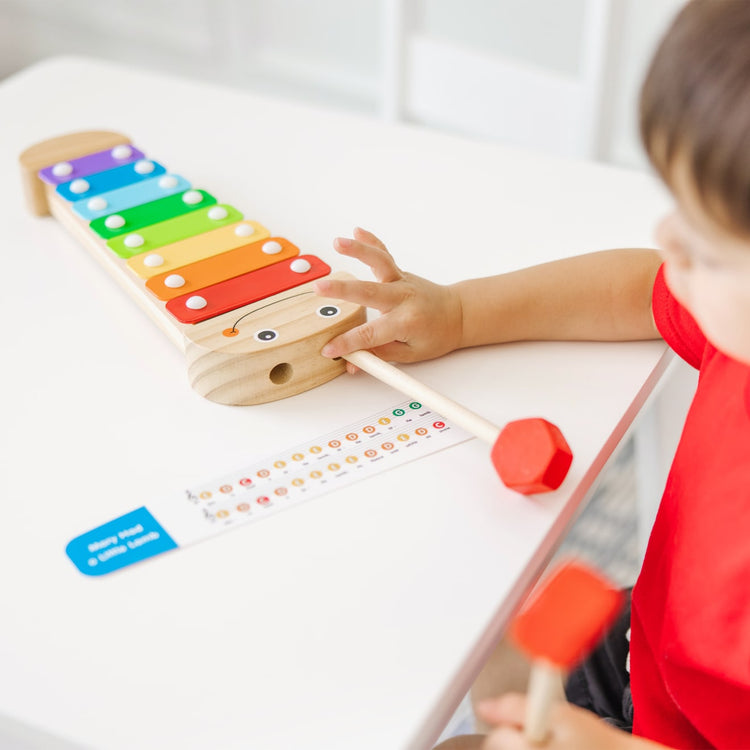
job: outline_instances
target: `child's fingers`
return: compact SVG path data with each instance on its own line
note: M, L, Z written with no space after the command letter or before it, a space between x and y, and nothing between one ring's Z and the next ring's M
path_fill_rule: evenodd
M388 252L384 243L374 234L360 227L355 227L354 232L353 232L356 239L366 243L375 245L385 252Z
M482 701L476 708L477 716L486 723L497 728L490 733L482 746L482 750L525 750L529 747L522 733L525 716L526 697L518 693L509 693L499 697Z
M383 248L356 240L339 237L334 240L334 248L339 254L354 258L370 267L374 275L379 282L387 282L399 280L404 276L395 263L391 255Z
M485 700L477 705L477 715L486 723L492 725L510 725L520 728L524 725L526 706L526 696L519 693L508 693L499 697Z
M338 300L343 300L376 309L382 312L390 310L402 301L403 296L398 289L377 282L357 281L350 281L339 279L324 278L313 283L313 288L318 295Z
M354 351L375 349L391 342L397 338L396 332L387 315L373 321L369 321L338 336L326 344L321 351L322 356L332 358L341 357Z

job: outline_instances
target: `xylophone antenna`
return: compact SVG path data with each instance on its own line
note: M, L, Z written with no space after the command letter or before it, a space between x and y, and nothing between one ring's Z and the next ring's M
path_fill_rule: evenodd
M542 418L531 418L512 421L500 429L487 420L379 358L370 352L362 350L343 356L346 360L378 379L410 397L417 399L480 439L492 446L491 455L493 464L500 478L506 486L522 494L533 494L551 491L558 488L566 476L572 460L572 452L560 430L553 424Z

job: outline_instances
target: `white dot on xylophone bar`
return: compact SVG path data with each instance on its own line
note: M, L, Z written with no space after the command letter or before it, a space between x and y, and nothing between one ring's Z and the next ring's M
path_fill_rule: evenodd
M140 160L135 163L134 168L137 173L143 175L153 173L155 166L153 162L146 160Z
M144 239L141 235L136 233L137 234L131 234L126 236L123 241L126 246L130 248L136 248L141 247L144 243Z
M297 258L291 262L290 266L290 270L296 273L304 273L308 272L311 268L310 262L305 259L301 258Z
M108 204L104 198L100 197L94 197L88 201L87 206L89 210L94 211L101 211L107 208Z
M122 216L115 214L108 216L105 220L105 226L109 229L116 229L120 228L125 225L125 220Z
M68 176L72 173L73 169L71 164L67 162L61 162L53 166L52 173L55 177L64 177Z
M177 288L182 287L185 283L185 279L178 274L170 274L164 279L164 283L166 287L173 288Z
M236 236L245 237L254 234L255 229L251 224L241 223L235 227L234 232Z
M199 203L203 200L203 196L199 191L195 190L188 190L183 194L182 198L185 203L189 205L193 205Z
M208 212L208 217L213 220L222 220L228 217L228 211L224 207L220 206L213 206Z
M123 144L115 147L111 150L111 154L114 159L119 160L123 160L128 158L132 155L133 151L131 147L127 145Z
M202 297L196 295L188 298L185 303L186 307L193 310L198 310L202 309L207 306L207 301Z
M70 184L70 191L75 194L80 194L84 193L88 191L90 187L89 183L85 180L80 178L73 180Z
M143 262L145 266L152 267L158 267L164 263L164 259L160 254L152 253L144 257Z
M282 246L279 242L271 240L264 243L262 247L262 252L266 254L278 254L283 250Z
M159 179L158 184L160 188L165 189L170 189L175 187L178 183L177 178L173 175L164 175Z

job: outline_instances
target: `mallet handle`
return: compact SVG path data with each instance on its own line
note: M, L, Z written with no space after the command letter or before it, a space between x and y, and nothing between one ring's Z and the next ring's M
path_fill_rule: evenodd
M532 666L528 687L524 733L525 738L532 744L544 744L549 732L550 712L553 703L557 700L561 700L563 696L561 672L559 668L543 660L537 660Z
M494 445L501 430L490 422L442 394L434 390L368 351L360 350L344 356L345 359L374 377L408 396L417 400L490 445Z

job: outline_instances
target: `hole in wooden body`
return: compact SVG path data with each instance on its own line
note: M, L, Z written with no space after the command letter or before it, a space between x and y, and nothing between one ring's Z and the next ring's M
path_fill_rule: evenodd
M280 363L272 368L269 374L269 378L273 384L280 385L286 383L292 378L293 372L292 364L287 363Z

